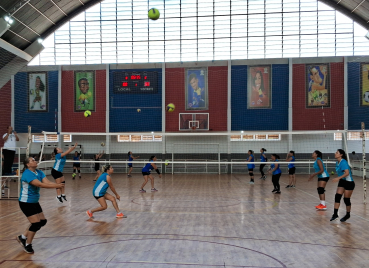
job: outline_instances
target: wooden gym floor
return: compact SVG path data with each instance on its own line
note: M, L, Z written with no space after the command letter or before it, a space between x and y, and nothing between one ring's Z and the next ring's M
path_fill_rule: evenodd
M335 191L337 184L329 181L327 187L328 211L316 211L314 206L319 204L316 188L316 180L307 183L307 176L297 175L297 189L285 189L288 179L286 174L281 177L282 195L271 194L272 186L270 176L265 182L256 178L255 185L248 185L249 177L245 175L185 174L165 175L160 179L156 176L155 186L159 191L155 193L140 194L138 191L143 179L140 174L133 174L133 178L127 178L125 174L113 174L113 182L122 199L118 204L128 219L116 219L114 208L110 204L106 211L94 214L94 220L89 220L85 211L97 206L98 202L92 196L93 174L84 174L82 179L72 180L68 173L66 185L67 202L60 204L55 201L55 189L42 189L40 202L49 223L38 232L33 243L34 255L26 254L15 239L28 225L27 220L19 208L17 201L0 200L0 267L174 267L256 267L261 268L294 267L298 268L313 267L369 267L369 216L364 202L361 178L356 178L356 187L352 200L352 215L347 223L330 222ZM345 213L345 207L342 200L340 212L341 218ZM151 190L148 184L145 190Z

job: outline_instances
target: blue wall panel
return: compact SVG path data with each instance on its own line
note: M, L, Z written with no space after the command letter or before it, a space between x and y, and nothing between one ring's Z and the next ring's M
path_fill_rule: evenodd
M231 76L232 82L231 108L232 114L232 131L249 130L265 130L288 130L288 103L289 99L288 95L289 91L289 66L286 64L272 64L272 109L247 109L247 65L232 66L232 72Z
M162 131L162 69L128 69L123 70L110 70L109 76L110 82L110 97L109 101L110 121L110 132L137 132L158 131ZM151 94L140 94L136 93L132 94L126 93L114 94L113 87L113 71L134 72L154 71L158 72L158 92ZM138 108L142 110L139 114L137 111Z
M58 71L49 71L48 74L48 112L28 112L28 85L27 78L28 74L25 72L20 72L15 75L14 84L15 125L14 127L17 132L22 133L27 133L29 124L32 128L33 133L44 131L55 131L55 111L58 107Z
M369 106L360 106L360 93L361 95L360 84L360 68L361 62L349 62L348 65L348 129L357 130L361 129L361 122L364 122L367 130L369 127Z

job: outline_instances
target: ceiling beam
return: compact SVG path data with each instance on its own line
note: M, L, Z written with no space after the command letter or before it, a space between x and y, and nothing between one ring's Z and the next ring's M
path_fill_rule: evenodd
M28 5L29 5L34 9L40 14L53 24L55 25L55 23L45 15L39 10L31 4L29 2Z
M321 2L331 7L345 15L350 18L357 23L366 29L369 30L369 20L368 22L364 19L356 14L352 12L343 6L331 0L318 0Z
M65 16L69 16L52 0L49 0L62 12Z

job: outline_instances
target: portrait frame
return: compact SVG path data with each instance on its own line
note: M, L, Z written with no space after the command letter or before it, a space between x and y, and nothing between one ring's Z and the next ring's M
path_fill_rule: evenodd
M305 100L306 98L305 104L307 109L316 108L331 108L331 84L330 63L320 63L318 64L306 64L305 67L306 87L305 92ZM311 71L315 73L313 75Z
M272 65L254 65L252 66L248 66L247 71L247 109L272 109ZM260 78L260 84L256 83L256 79Z
M186 111L203 110L208 110L208 69L206 66L201 68L189 68L185 69L185 103ZM197 86L197 94L194 89L193 85Z
M96 111L96 91L95 84L96 86L95 77L95 71L74 71L74 112L83 112L87 110L92 111ZM86 80L88 83L88 87L86 90ZM84 94L83 91L85 90L87 91ZM81 84L78 84L80 80Z
M27 100L28 112L48 112L49 105L48 82L48 73L45 71L41 71L39 72L28 72L27 74L28 96ZM41 89L37 89L37 85L39 88Z
M360 64L360 88L359 92L360 96L359 101L360 99L360 106L365 107L369 107L369 64L368 62L364 62Z

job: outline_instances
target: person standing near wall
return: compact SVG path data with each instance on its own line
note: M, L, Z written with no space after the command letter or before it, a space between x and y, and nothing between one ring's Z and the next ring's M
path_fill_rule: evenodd
M19 141L19 137L18 137L16 132L13 130L12 126L8 126L7 129L7 133L3 134L4 146L3 150L4 160L3 175L11 175L12 173L12 167L14 160L15 153L16 141Z

